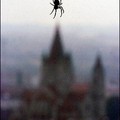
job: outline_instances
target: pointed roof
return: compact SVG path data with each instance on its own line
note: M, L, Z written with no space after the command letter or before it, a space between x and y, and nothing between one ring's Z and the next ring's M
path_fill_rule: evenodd
M58 26L57 24L55 33L52 46L50 52L50 58L51 58L55 59L60 57L63 56L63 47L61 42L61 38L59 28L59 24Z
M98 55L95 63L94 70L99 69L103 69L103 65L102 62L101 57L102 56Z

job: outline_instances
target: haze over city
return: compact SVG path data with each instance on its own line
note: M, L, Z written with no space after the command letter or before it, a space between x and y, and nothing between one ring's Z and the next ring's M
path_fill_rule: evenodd
M60 1L55 0L57 4L62 1L61 5L56 4L56 7L62 6L65 11L60 18L61 11L58 8L56 17L53 19L55 13L50 14L54 7L50 3L54 4L54 0L5 0L1 0L1 84L1 116L2 120L42 120L44 119L49 120L97 120L103 119L104 120L118 120L119 112L118 104L119 98L119 0L58 0Z
M73 57L74 68L76 72L77 80L83 82L83 80L87 80L86 81L90 80L91 71L97 54L101 54L103 59L103 62L105 66L107 83L111 84L111 82L115 84L112 84L118 88L119 74L119 50L118 31L117 27L102 28L100 27L86 27L82 26L78 27L70 27L69 25L69 28L61 25L60 29L61 31L62 40L64 48L68 53L70 51ZM55 29L55 27L45 27L41 25L42 26L4 26L2 30L2 70L5 71L15 71L18 69L20 69L32 75L30 79L36 78L38 81L41 74L40 69L42 64L41 57L44 54L48 54L52 41ZM11 85L13 80L9 79ZM8 81L4 82L8 84L9 83ZM80 31L78 32L75 31Z

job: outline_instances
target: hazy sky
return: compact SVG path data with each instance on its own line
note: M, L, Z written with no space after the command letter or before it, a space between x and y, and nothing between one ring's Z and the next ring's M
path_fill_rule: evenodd
M54 20L53 18L54 14L50 15L48 14L52 11L53 7L49 3L53 1L51 0L1 0L1 10L2 16L1 14L2 23L13 24L47 24L45 25L53 24L58 20L63 24L72 24L91 25L104 25L102 26L109 25L118 25L119 17L119 0L62 0L63 4L64 5L62 5L65 11L65 12L61 18L59 17L60 15L60 10L58 10L57 15L57 16Z

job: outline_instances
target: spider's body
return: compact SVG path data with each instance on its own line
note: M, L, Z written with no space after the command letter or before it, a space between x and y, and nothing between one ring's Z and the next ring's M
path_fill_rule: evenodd
M62 5L61 0L60 1L58 0L53 0L53 3L55 4L50 3L53 7L54 5L54 7L51 13L49 14L52 14L55 9L55 14L53 18L55 18L57 10L58 9L62 10L61 11L61 15L60 18L62 15L63 12L64 14L64 10L62 6L60 5Z

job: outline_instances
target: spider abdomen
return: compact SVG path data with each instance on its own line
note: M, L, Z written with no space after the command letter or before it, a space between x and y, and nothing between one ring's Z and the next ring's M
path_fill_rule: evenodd
M58 5L56 5L55 4L54 9L58 9Z

